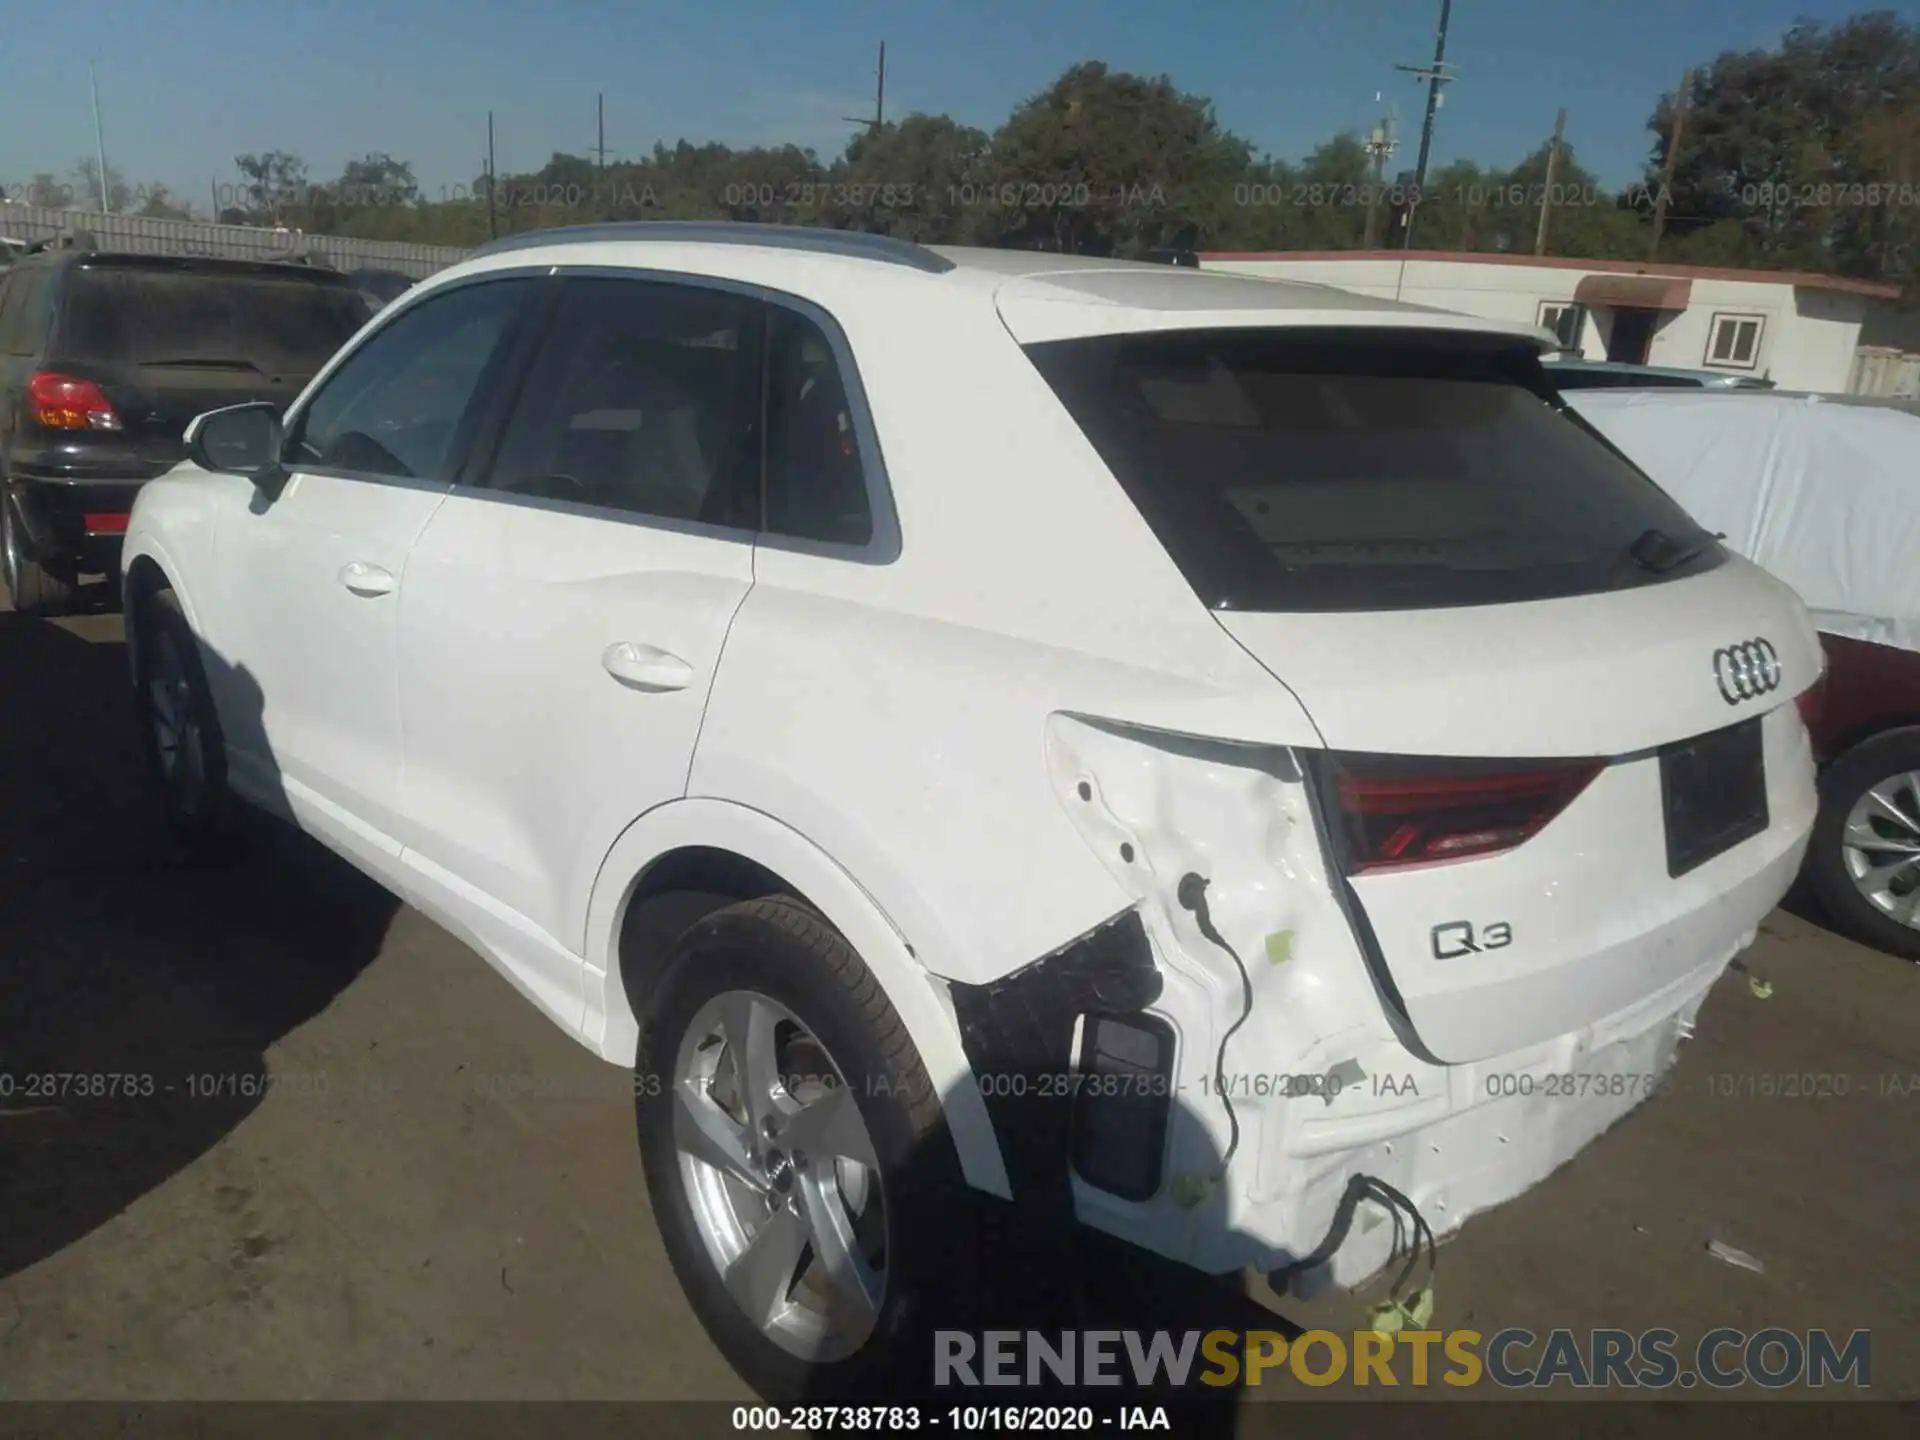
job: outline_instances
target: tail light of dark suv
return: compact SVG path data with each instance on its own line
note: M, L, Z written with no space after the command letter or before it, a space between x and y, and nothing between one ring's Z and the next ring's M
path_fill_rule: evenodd
M37 372L28 381L27 391L29 416L44 429L69 431L94 430L118 431L123 428L120 416L104 392L95 382L52 372Z
M1338 813L1328 817L1337 830L1345 871L1352 874L1486 856L1513 849L1535 835L1570 804L1604 768L1604 760L1492 760L1335 753L1324 758L1329 784L1324 788Z

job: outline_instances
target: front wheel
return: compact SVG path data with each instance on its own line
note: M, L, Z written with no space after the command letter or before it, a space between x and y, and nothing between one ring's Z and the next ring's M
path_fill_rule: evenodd
M710 1337L738 1372L763 1396L776 1401L902 1394L931 1375L931 1311L951 1316L971 1249L965 1237L965 1186L935 1092L897 1014L860 958L820 917L793 900L774 898L733 904L696 925L681 941L636 1061L637 1127L652 1205L675 1273Z
M1821 779L1821 807L1810 844L1807 868L1808 880L1837 928L1856 940L1905 959L1920 961L1920 728L1892 731L1860 744L1836 761Z
M190 857L223 858L232 847L231 800L227 787L225 750L216 710L201 661L198 642L172 589L161 589L145 597L129 620L136 629L135 686L143 744L151 771L157 780L169 829Z

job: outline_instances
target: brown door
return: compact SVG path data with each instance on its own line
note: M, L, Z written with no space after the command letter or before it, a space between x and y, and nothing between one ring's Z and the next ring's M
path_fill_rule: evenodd
M1607 361L1617 363L1646 364L1650 346L1660 312L1655 310L1622 308L1615 311L1607 343Z

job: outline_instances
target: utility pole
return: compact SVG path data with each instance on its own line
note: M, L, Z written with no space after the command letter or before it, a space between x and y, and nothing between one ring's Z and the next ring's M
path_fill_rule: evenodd
M1407 213L1401 248L1411 249L1415 219L1425 185L1437 110L1441 103L1441 86L1452 79L1444 60L1445 47L1450 18L1451 0L1443 0L1433 61L1429 68L1401 64L1394 67L1412 74L1417 81L1424 80L1429 86L1413 193Z
M1661 189L1655 200L1655 210L1649 254L1650 259L1655 258L1664 229L1669 196L1691 91L1692 70L1688 69L1683 76L1680 88L1676 95L1662 176Z
M96 72L94 62L89 61L89 70L93 115L96 131L96 155L98 170L98 186L102 213L112 213L108 187L108 175L104 150Z
M487 212L489 239L497 237L495 206L496 175L495 166L494 123L493 112L488 111L488 151L486 165L487 191Z
M870 126L870 133L877 138L884 125L885 44L883 40L879 45L875 112L871 120L860 117L841 117L849 123Z
M1561 157L1566 117L1565 108L1558 109L1553 138L1548 156L1539 223L1534 250L1535 256L1544 256L1553 191L1556 183Z
M1364 146L1373 166L1373 184L1369 192L1366 214L1363 248L1371 251L1379 242L1378 217L1384 184L1384 166L1398 150L1397 117L1391 114L1382 118L1374 125ZM1383 98L1377 92L1376 103Z
M600 93L597 97L598 127L598 142L594 150L597 156L599 173L604 176L606 148L604 142L605 137L604 116L604 94Z

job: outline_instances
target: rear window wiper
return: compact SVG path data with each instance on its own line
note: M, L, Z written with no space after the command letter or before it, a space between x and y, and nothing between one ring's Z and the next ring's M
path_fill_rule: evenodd
M217 357L182 355L143 360L139 362L142 368L195 368L218 369L243 369L266 374L253 360L236 357Z
M1666 573L1699 556L1726 536L1722 533L1701 531L1688 540L1677 540L1656 529L1647 529L1627 549L1625 557L1644 569L1657 574Z

